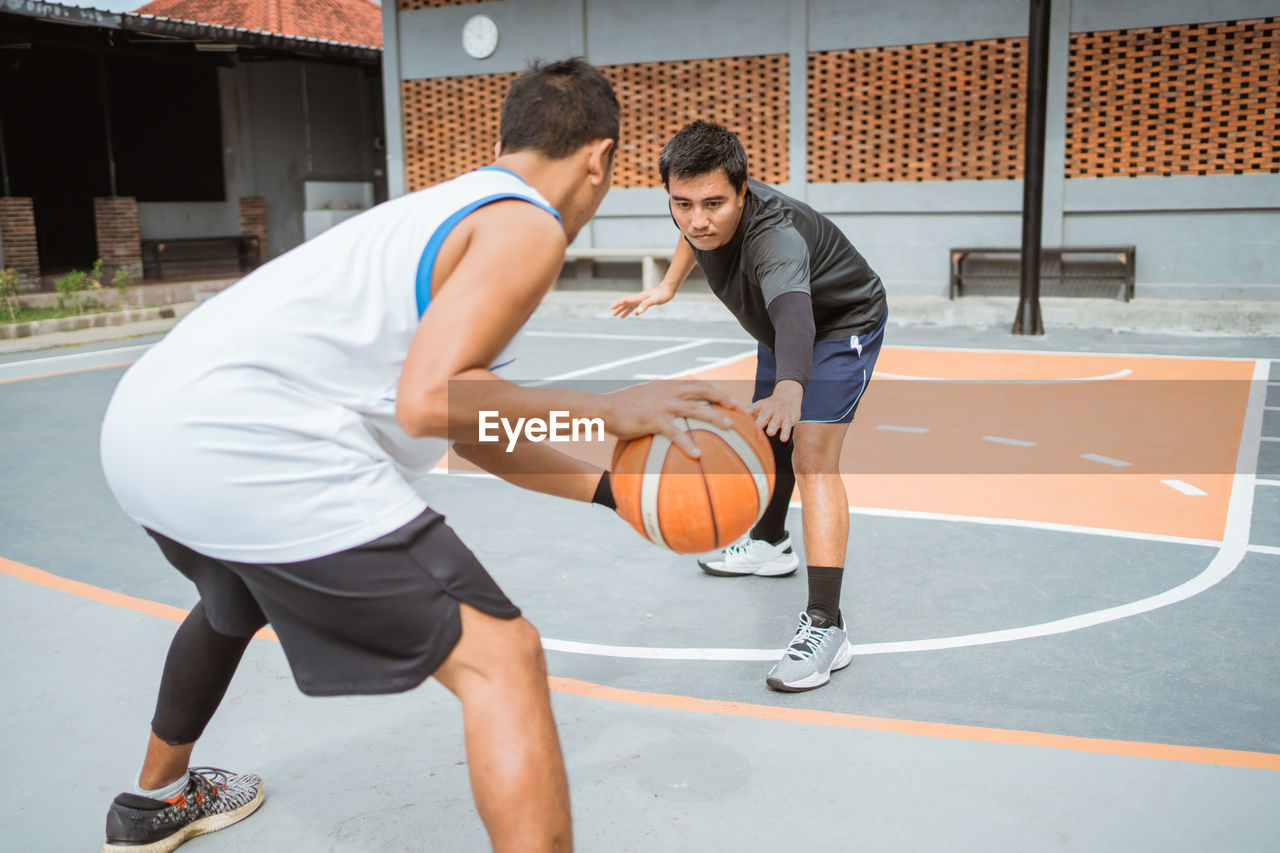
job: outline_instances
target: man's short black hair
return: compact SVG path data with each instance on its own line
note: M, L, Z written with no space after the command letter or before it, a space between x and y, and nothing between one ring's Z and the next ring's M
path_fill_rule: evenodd
M549 63L535 62L511 84L502 107L500 122L500 141L503 154L524 150L534 150L552 159L566 157L596 139L611 139L616 143L619 137L619 106L612 84L601 72L579 57Z
M747 178L747 160L744 148L736 135L722 126L711 122L698 120L687 125L668 141L660 154L659 169L664 187L669 186L670 177L689 178L722 169L736 191L740 192Z

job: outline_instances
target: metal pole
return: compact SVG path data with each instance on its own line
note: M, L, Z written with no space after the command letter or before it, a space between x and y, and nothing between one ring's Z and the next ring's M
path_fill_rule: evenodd
M110 197L117 197L116 172L112 140L105 56L105 52L98 52L98 60L104 124L109 181Z
M1030 0L1028 51L1028 68L1026 84L1025 145L1020 298L1012 333L1042 335L1044 331L1040 308L1040 271L1046 114L1046 102L1051 0Z

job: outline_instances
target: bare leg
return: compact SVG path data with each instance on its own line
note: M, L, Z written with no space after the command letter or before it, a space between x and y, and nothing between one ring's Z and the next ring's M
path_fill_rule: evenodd
M802 423L795 426L793 464L802 503L802 525L807 564L817 566L844 567L849 525L847 495L839 468L840 453L849 424Z
M143 767L139 777L139 785L144 789L153 790L165 787L179 779L188 769L190 756L195 743L175 745L167 744L152 732L149 737L149 741Z
M434 676L462 701L466 744L472 788L479 814L487 829L495 853L569 851L573 848L568 784L550 703L545 662L538 633L523 617L508 621L490 616L461 603L462 636L457 646Z

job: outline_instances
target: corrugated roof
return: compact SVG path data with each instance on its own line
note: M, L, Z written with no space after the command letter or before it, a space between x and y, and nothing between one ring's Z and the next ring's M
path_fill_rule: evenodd
M172 20L191 22L320 41L376 47L381 48L382 40L380 7L367 0L214 0L154 0L131 13Z

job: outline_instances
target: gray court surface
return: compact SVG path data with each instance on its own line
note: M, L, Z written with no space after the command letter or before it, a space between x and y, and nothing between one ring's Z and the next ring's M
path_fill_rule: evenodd
M1014 339L1005 330L889 326L887 346L1191 356L1259 360L1268 384L1242 440L1256 449L1257 481L1237 503L1247 514L1239 541L1196 542L903 513L853 512L843 606L859 656L824 689L798 695L769 692L765 654L786 644L807 596L803 573L783 579L709 577L690 558L657 549L605 510L522 491L492 478L437 473L418 484L545 637L557 719L569 769L578 849L586 851L1041 851L1265 851L1280 838L1280 474L1280 342L1272 339L1120 334L1078 330ZM89 587L66 586L0 571L0 612L6 628L0 659L1 846L8 851L97 850L107 805L136 775L173 621L111 599L103 591L184 609L195 604L193 590L117 507L98 469L97 433L106 402L125 368L153 339L0 357L0 557ZM187 843L190 851L481 851L488 846L470 797L458 704L434 681L398 697L309 699L297 692L278 644L256 639L193 761L263 775L268 797L260 813L234 828ZM528 377L628 381L680 373L752 351L754 346L734 323L535 319L521 357ZM882 653L880 644L981 634L1105 611L1184 585L1229 557L1233 570L1185 600L1079 629L1001 642Z

